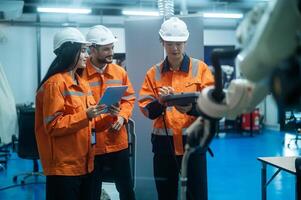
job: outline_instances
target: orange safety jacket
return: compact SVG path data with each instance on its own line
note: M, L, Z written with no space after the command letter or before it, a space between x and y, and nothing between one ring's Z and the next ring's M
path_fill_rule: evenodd
M148 70L140 91L138 103L141 111L147 117L154 120L153 123L152 138L153 152L160 154L169 154L174 152L177 155L183 155L184 151L184 144L186 140L186 136L182 135L185 133L185 129L191 125L197 117L193 116L193 112L196 113L194 104L192 111L183 114L177 111L175 107L165 107L159 103L158 99L159 97L158 93L161 86L170 86L174 88L175 93L184 92L193 92L200 91L205 87L213 84L214 80L213 76L207 65L201 61L184 55L181 67L177 72L170 69L167 58L162 62L153 66ZM166 123L166 130L164 124L164 119Z
M119 114L121 116L125 119L125 124L132 114L133 106L134 108L135 97L134 90L126 72L121 66L114 64L107 64L107 65L103 73L99 73L95 68L89 59L88 59L86 68L83 73L83 78L88 81L92 91L94 99L98 102L102 96L105 90L109 86L114 86L127 85L128 87L120 103L120 108L121 110ZM99 128L99 122L106 123L110 126L116 121L116 117L111 116L108 114L104 114L102 121L98 118L96 118L96 155L100 155L108 153L115 152L128 148L128 137L127 132L125 126L123 126L118 133L112 133L108 129L104 131Z
M95 149L91 142L92 136L91 129L94 125L94 122L89 120L86 113L86 109L92 105L96 105L88 84L86 81L77 76L78 84L75 84L69 72L54 74L43 84L37 92L36 97L35 128L36 137L40 158L45 175L59 175L74 176L83 175L91 172L94 168L94 161Z

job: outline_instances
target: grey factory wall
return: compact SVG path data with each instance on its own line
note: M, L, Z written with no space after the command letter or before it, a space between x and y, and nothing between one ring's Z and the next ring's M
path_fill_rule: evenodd
M163 48L159 41L159 36L158 32L163 21L161 18L153 18L155 19L135 20L129 20L125 22L126 60L126 64L129 76L136 92L137 97L146 72L152 65L157 63L164 58ZM152 163L153 155L151 151L151 131L152 122L143 116L136 103L134 110L133 116L136 126L137 143L136 184L136 189L137 199L150 200L156 199L156 194L153 176ZM187 54L196 58L203 59L204 52L203 47L203 24L200 17L183 17L183 19L187 24L190 34L186 49Z
M19 27L3 25L0 22L0 29L5 38L5 40L0 41L0 61L2 65L7 78L13 93L16 103L20 103L31 102L34 100L34 96L37 85L37 61L36 56L37 46L36 33L36 29L31 27Z

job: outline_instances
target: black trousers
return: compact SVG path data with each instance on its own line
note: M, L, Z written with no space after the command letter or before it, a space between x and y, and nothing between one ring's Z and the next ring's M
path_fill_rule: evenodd
M46 200L92 200L93 194L92 179L93 181L93 173L88 174L80 176L46 176Z
M100 155L95 156L95 167L94 180L93 180L96 192L94 199L99 200L101 195L101 189L103 180L106 175L106 169L110 168L110 172L113 177L113 181L115 182L116 188L119 193L120 200L135 200L135 193L134 193L132 177L131 172L129 158L129 153L128 149L121 150L121 151Z
M158 200L177 200L178 198L178 189L179 173L181 168L181 164L182 156L176 156L176 157L171 154L154 154L153 161L153 169L158 197Z
M158 196L158 200L177 200L179 191L179 179L181 166L182 156L175 156L171 154L154 154L153 161L153 167L156 186ZM207 200L207 175L206 158L206 154L197 152L192 154L188 162L188 173L187 192L186 196L188 200Z

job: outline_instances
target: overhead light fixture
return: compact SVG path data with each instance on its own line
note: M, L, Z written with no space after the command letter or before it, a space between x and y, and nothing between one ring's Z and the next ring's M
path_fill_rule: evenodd
M235 19L239 19L243 17L243 14L239 13L213 13L205 12L204 14L203 12L203 17L208 18L222 18Z
M38 12L51 13L65 13L82 14L87 14L91 13L91 9L83 8L64 8L48 7L38 7L37 10Z
M122 10L122 14L124 15L137 16L159 16L159 12L157 11L149 11L133 10Z

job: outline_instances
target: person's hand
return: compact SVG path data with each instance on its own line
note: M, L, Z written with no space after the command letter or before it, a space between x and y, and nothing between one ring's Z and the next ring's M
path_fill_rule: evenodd
M98 116L106 109L106 105L104 104L100 104L102 105L98 105L90 107L86 110L86 113L90 121L93 117L94 118Z
M115 132L119 131L124 124L125 120L122 116L118 116L116 121L112 126L111 125L110 132Z
M191 104L180 106L181 105L176 105L175 107L179 112L183 114L189 112L192 108L192 104L190 103Z
M108 106L108 113L113 116L118 116L120 112L119 104L115 105L111 105L109 108Z
M170 95L174 94L174 89L172 87L168 86L164 86L160 88L159 89L158 93L159 95L159 99L158 99L160 104L164 104L162 100L162 98L168 95Z

